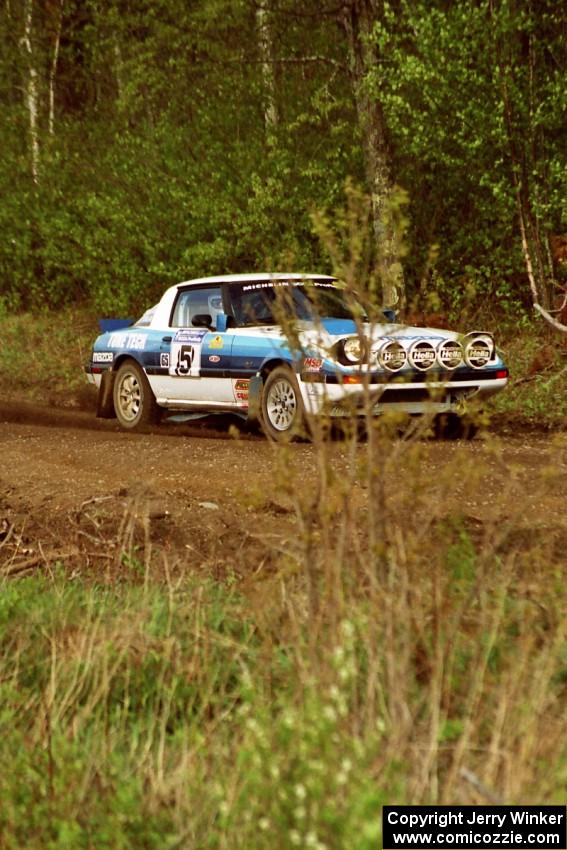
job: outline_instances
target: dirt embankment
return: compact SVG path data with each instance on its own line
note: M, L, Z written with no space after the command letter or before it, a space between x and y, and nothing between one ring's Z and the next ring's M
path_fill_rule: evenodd
M0 403L0 563L5 574L19 575L60 562L70 568L108 571L142 568L148 547L164 553L168 561L225 573L268 570L274 553L285 551L298 536L297 513L293 495L315 493L317 474L317 449L309 444L298 444L282 451L257 435L243 433L236 439L226 420L189 425L167 425L141 436L121 432L113 421L96 420L91 412L55 410L25 403ZM428 492L438 507L449 489L451 502L458 498L460 513L474 523L517 515L518 531L524 534L554 534L567 541L567 435L528 435L451 443L422 440L418 469L406 469L403 451L398 464L386 472L386 491L394 493L405 487ZM347 445L338 440L329 447L330 462L339 472L347 463ZM451 480L451 469L476 469L477 483L442 484ZM361 512L367 508L368 492L362 479L356 482L351 495ZM366 449L363 443L357 450L362 461Z

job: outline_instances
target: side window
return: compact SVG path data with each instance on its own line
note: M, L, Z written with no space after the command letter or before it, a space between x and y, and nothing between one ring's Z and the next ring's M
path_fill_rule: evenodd
M183 290L178 296L173 315L172 327L192 327L193 316L205 314L211 315L212 323L216 327L216 319L219 313L223 312L221 287L213 287L215 288L191 289Z

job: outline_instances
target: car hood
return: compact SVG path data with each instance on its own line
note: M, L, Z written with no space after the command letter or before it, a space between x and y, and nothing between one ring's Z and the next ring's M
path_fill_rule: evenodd
M403 324L381 323L373 325L366 323L361 326L363 335L374 342L384 339L413 340L417 338L441 340L457 340L462 334L443 329L402 325ZM318 326L302 322L298 328L300 339L303 345L315 345L326 349L330 348L339 340L346 337L359 335L355 322L347 319L323 319Z

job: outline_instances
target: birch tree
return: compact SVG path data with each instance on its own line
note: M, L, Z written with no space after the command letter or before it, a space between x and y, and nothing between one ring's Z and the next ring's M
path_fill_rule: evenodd
M558 29L562 19L552 11L544 16L528 2L523 10L508 0L489 0L489 6L495 63L510 171L510 177L515 198L522 251L533 307L555 330L567 333L567 326L558 321L552 314L557 287L549 243L549 223L543 219L541 211L545 207L547 188L544 177L546 168L544 134L547 104L551 99L553 80L557 64L561 65L567 58L564 42L563 50L545 51L537 40L538 30L551 21Z
M59 55L62 26L64 0L57 0L54 18L54 36L52 55L49 72L49 104L48 127L50 136L54 136L55 118L55 85Z
M273 134L278 122L276 91L276 83L273 60L273 47L270 23L270 9L269 0L264 0L264 5L259 5L256 10L256 21L258 33L258 42L261 61L264 103L264 119L265 127L268 138Z
M31 171L34 184L39 185L40 151L38 121L38 75L32 37L33 23L33 0L25 0L24 15L24 32L22 44L27 62L27 83L25 89L25 99L29 122L29 131L31 158Z

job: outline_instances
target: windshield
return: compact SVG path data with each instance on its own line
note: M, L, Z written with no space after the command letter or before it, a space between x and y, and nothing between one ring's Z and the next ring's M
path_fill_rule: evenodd
M230 287L232 310L238 326L256 326L276 324L283 308L286 313L298 320L309 321L326 318L353 319L353 312L343 292L333 284L325 282L277 281L273 283L254 283ZM361 318L365 318L362 310Z

